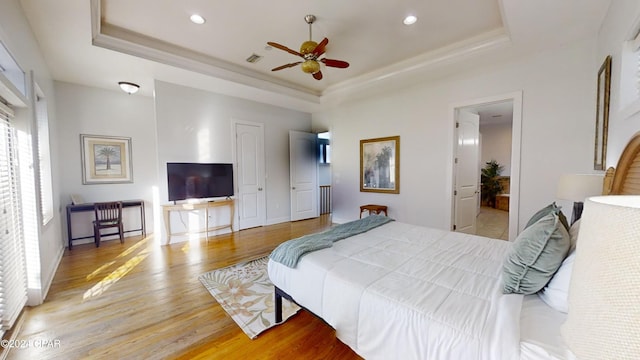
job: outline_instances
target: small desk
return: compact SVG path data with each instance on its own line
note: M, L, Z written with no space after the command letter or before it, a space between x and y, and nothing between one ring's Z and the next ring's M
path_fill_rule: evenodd
M71 219L72 212L94 212L94 203L74 204L70 204L66 206L67 223L68 241L68 247L70 251L72 248L72 241L76 240L92 238L95 236L87 236L74 238L72 234ZM137 199L135 200L125 200L121 201L123 205L123 209L129 207L140 207L141 228L123 231L126 232L141 231L143 237L146 237L145 218L145 211L144 200Z
M198 203L169 204L163 205L162 204L164 221L167 239L166 244L170 244L170 239L172 235L182 235L187 234L190 232L185 232L173 234L171 231L170 216L171 211L188 211L205 209L205 229L197 232L200 233L204 232L208 235L209 232L229 227L233 233L234 210L235 200L233 199L227 199L225 200L220 200ZM221 206L229 206L230 210L230 223L209 228L209 208L220 207Z
M370 204L366 205L360 206L360 218L362 218L362 213L367 210L369 214L379 214L384 211L385 216L388 216L387 211L387 206L381 205Z

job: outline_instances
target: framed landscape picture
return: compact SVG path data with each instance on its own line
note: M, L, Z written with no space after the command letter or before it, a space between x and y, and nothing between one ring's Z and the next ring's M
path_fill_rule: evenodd
M132 171L131 152L131 138L127 137L103 136L81 134L82 179L84 184L128 183L133 183Z
M596 122L594 150L594 170L606 170L606 158L609 116L610 100L611 74L612 60L611 56L607 56L598 73L597 82L597 95Z
M365 192L374 192L399 194L399 176L400 136L389 137L360 140L360 191Z

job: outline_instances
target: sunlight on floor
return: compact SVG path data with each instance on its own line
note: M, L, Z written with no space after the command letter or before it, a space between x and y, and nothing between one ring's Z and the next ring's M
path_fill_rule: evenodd
M101 273L116 263L116 260L127 256L140 249L140 252L110 273L107 275L90 289L85 292L83 296L83 302L101 295L111 286L121 279L140 263L148 257L151 250L148 246L149 238L145 238L136 243L122 252L112 261L106 263L87 276L85 280L89 281L96 277Z
M112 265L115 264L115 261L110 261L101 266L93 272L91 274L87 275L86 280L89 281L96 277L97 276L103 271L107 269Z

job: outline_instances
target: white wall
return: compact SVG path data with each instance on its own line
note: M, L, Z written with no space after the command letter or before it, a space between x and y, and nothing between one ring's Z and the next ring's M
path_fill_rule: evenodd
M429 81L380 95L374 94L367 99L347 101L333 109L314 114L314 127L328 127L332 135L332 165L334 196L334 221L344 221L357 218L360 205L368 203L385 204L389 206L389 215L403 222L449 229L451 225L453 127L452 104L523 90L523 104L521 167L520 229L536 210L555 200L556 185L561 174L567 171L584 172L592 166L595 104L595 76L594 67L595 39L580 42L508 62L496 60L493 65L471 68L468 72L444 79ZM400 180L400 195L359 193L359 141L363 139L399 135L401 139Z
M485 166L488 161L495 160L504 167L501 176L510 176L511 172L511 157L512 127L511 123L501 124L493 124L483 125L481 122L480 127L480 132L482 136L481 149L481 168Z
M160 201L165 204L168 200L166 177L166 162L233 162L233 121L246 121L264 124L265 136L265 164L267 177L265 189L266 193L266 212L267 224L290 221L289 154L289 130L311 131L311 114L301 112L172 84L160 81L155 82L158 149L157 160L159 175ZM172 221L172 231L180 232L180 224Z
M153 98L137 95L129 95L119 90L115 81L113 91L60 82L55 82L57 114L59 121L59 144L61 157L60 166L61 189L59 199L63 205L70 204L70 194L79 194L88 202L140 199L145 200L146 212L146 226L148 234L153 231L154 225L152 209L153 188L157 184L155 123ZM81 151L80 134L130 137L133 172L133 183L82 185ZM75 213L72 217L73 237L93 236L92 223L93 215L89 213ZM123 220L126 230L140 228L140 217L137 209L130 208L125 210ZM90 239L82 241L75 241L73 245L94 240ZM136 231L128 235L140 235Z
M640 21L640 3L636 0L617 0L612 2L598 36L596 63L593 69L594 75L608 54L612 56L612 68L610 114L606 163L606 167L615 166L624 148L633 134L640 131L640 113L630 114L626 112L620 100L621 61L622 47L623 42L634 36L633 31L634 22Z
M37 230L38 236L39 253L35 266L37 274L30 274L30 278L35 278L36 283L35 287L29 286L29 304L34 305L42 301L47 292L63 253L64 247L61 235L61 204L59 198L55 195L59 193L60 183L59 178L58 141L59 128L55 112L55 96L52 78L20 5L18 0L8 0L2 2L0 14L0 39L6 46L22 69L28 73L33 71L35 82L39 85L48 101L48 115L50 130L50 140L52 167L54 200L53 198L54 217L46 226L42 226ZM34 128L34 110L29 102L26 108L17 109L15 122L20 128L30 131ZM33 265L34 256L27 260ZM37 141L34 136L31 141Z

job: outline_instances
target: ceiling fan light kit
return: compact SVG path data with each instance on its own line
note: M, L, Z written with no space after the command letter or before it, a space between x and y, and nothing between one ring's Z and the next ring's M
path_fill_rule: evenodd
M301 64L301 68L303 72L312 74L316 73L321 70L320 69L320 65L317 61L313 60L306 60Z
M323 76L320 67L320 62L330 67L345 68L349 67L349 63L341 60L334 60L325 58L319 59L325 52L325 48L329 41L326 37L319 43L312 40L312 25L317 18L313 15L306 15L304 19L309 25L309 40L302 43L298 52L283 45L273 42L266 42L269 46L274 47L300 57L305 60L279 66L271 70L274 71L278 71L287 68L294 67L301 63L301 69L303 72L311 74L317 80L321 80Z

